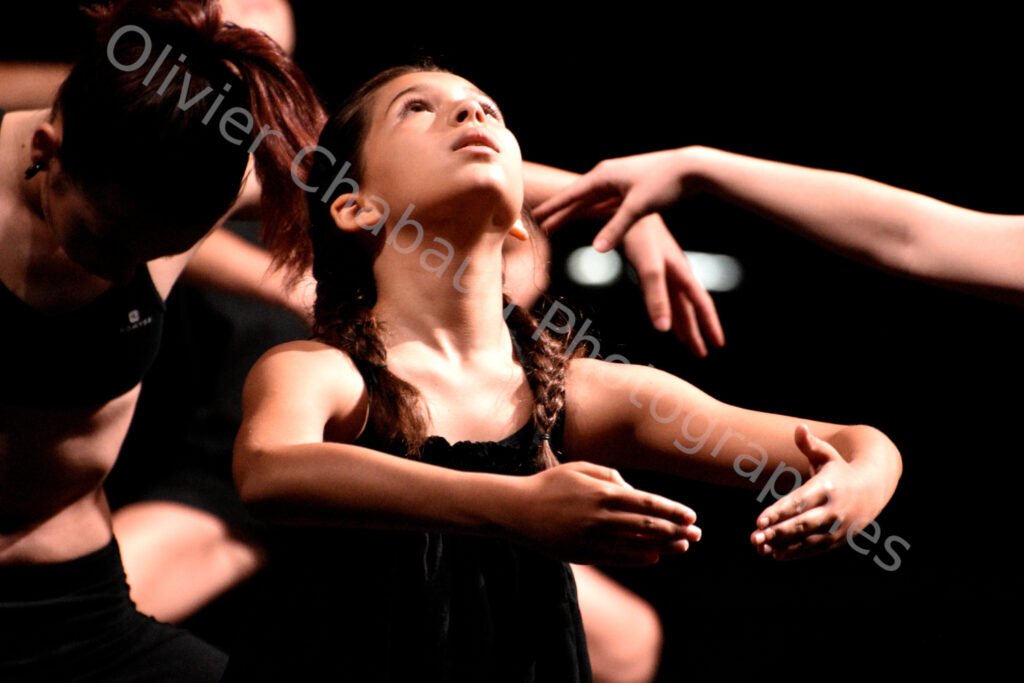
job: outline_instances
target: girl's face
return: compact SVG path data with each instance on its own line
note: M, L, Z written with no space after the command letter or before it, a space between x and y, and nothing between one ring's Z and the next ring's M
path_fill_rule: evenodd
M519 217L523 201L522 160L517 140L506 127L501 113L491 98L463 78L448 73L423 72L403 75L385 84L375 93L371 108L370 125L362 150L364 162L363 187L387 200L396 212L411 204L415 206L414 217L429 219L433 212L465 215L476 207L489 212L494 223L508 227Z

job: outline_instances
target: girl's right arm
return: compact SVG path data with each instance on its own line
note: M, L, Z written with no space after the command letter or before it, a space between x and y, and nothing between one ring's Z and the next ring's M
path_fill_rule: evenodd
M363 381L350 359L336 349L314 342L294 342L271 349L252 369L243 392L243 421L235 445L233 470L242 499L264 516L282 522L453 532L508 537L569 561L649 565L662 553L682 552L699 535L693 511L665 498L630 488L613 469L588 463L570 463L527 477L456 471L364 448L351 443L363 429L369 399Z

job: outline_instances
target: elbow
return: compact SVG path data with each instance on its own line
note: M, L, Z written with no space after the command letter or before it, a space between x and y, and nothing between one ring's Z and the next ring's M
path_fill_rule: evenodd
M879 466L883 468L893 489L901 477L903 469L902 457L899 450L893 441L883 432L877 428L866 425L861 425L857 428L863 431L874 447L875 452L879 453L878 462Z
M236 443L232 461L232 473L236 489L242 502L253 517L263 522L274 524L292 524L306 521L305 510L294 490L294 481L282 467L281 453L252 444Z
M254 512L271 499L273 487L269 477L269 469L266 465L268 454L250 445L244 444L236 444L233 454L232 463L232 472L234 483L240 498L244 504Z
M933 235L938 219L933 213L931 205L926 198L914 199L910 206L896 212L897 220L883 221L878 237L871 246L871 259L891 272L917 277L929 277L934 268L935 248Z

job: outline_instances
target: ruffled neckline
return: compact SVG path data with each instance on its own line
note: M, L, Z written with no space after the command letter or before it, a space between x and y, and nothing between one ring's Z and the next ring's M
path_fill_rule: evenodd
M438 442L449 447L458 447L466 445L497 445L497 446L514 444L522 442L531 431L535 431L535 424L531 417L525 424L512 434L498 441L482 441L462 440L451 443L444 436L432 435L427 438L426 442Z
M526 475L535 473L543 469L537 457L540 438L532 419L514 433L498 441L476 441L464 440L451 443L446 438L434 435L427 438L421 449L421 459L425 462L458 470L513 475Z

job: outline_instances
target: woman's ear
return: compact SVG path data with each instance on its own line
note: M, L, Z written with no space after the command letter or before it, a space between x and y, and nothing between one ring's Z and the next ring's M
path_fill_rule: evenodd
M61 145L61 133L52 122L44 121L37 126L33 132L30 141L30 158L33 163L45 166L56 157Z
M350 232L379 230L379 226L386 218L386 214L382 216L381 211L375 202L362 197L360 193L347 193L339 196L330 205L330 213L336 224L343 231Z

